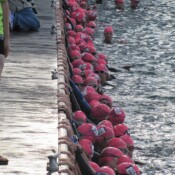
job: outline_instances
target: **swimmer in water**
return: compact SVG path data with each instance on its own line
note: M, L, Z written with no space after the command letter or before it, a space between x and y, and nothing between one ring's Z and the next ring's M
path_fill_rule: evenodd
M115 0L116 8L120 10L124 10L124 0Z
M138 7L139 1L140 0L131 0L131 7L132 9L136 9Z
M105 26L104 33L104 43L108 44L112 44L112 42L113 30L112 26L107 26L106 28Z

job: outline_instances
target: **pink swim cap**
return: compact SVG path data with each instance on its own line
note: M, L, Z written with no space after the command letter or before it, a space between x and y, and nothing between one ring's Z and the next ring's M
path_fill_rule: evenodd
M91 107L92 108L93 108L100 103L98 102L100 101L95 100L91 100L89 103L89 104Z
M80 25L76 25L75 30L79 32L81 31L82 33L83 29L83 26L79 24Z
M82 60L86 62L91 62L95 61L95 60L94 56L90 53L85 52L85 53L82 54Z
M97 126L98 132L98 137L96 141L99 145L100 144L104 142L104 140L110 139L114 137L114 133L113 128L107 126L103 124L104 125L99 125Z
M73 79L74 83L79 84L83 84L83 80L81 76L77 75L74 75L72 78L72 81Z
M124 136L123 134L120 138L126 143L127 147L134 146L134 142L131 136L130 136L126 134Z
M77 59L73 61L72 60L72 64L74 68L80 68L78 67L85 63L82 59Z
M89 162L90 166L95 170L96 173L99 169L100 168L98 164L94 162L90 161Z
M74 120L84 122L82 123L86 123L86 120L87 118L84 112L79 110L75 112L74 111L73 118Z
M94 153L94 149L93 145L91 141L87 139L81 139L79 142L79 143L82 147L85 152L85 153L88 157L92 157Z
M96 24L95 21L90 21L85 25L88 27L90 27L94 29L96 28Z
M95 68L95 72L102 71L107 72L108 70L106 66L107 65L102 64L98 64Z
M101 53L100 53L95 56L99 59L103 59L107 61L107 56Z
M87 62L85 63L79 66L81 67L79 67L82 71L87 70L92 70L93 72L93 68L92 64L91 64Z
M115 125L114 128L115 137L119 137L126 134L128 131L128 126L124 124L117 124L119 125Z
M123 4L124 2L124 0L115 0L115 3L118 4Z
M84 70L83 73L85 74L81 75L84 77L82 78L86 78L90 75L89 74L93 73L93 70L87 69L89 70Z
M105 120L107 118L110 111L110 109L107 105L103 104L99 104L97 105L92 109L92 113L91 113L93 118L94 118L99 121Z
M67 31L72 30L72 27L70 23L66 23L66 29Z
M129 163L134 163L134 162L130 157L126 155L122 155L119 159L118 157L117 164L118 165L122 163L128 162Z
M99 99L100 100L98 101L103 103L104 100L110 102L108 103L112 106L113 101L111 97L109 95L103 94L102 94Z
M89 21L95 21L97 16L97 11L95 10L90 10L89 9L88 14Z
M114 147L120 149L126 149L127 147L126 143L121 139L119 138L112 138L112 140L111 138L107 144L107 147Z
M82 71L78 68L73 68L73 75L80 75L81 77Z
M102 64L107 65L107 62L103 59L97 59L97 65Z
M117 106L113 108L112 109L109 114L109 119L108 117L109 121L110 121L114 124L113 125L119 124L124 122L125 118L125 114L123 110L120 106Z
M111 26L107 26L106 28L105 26L104 33L113 33L113 27Z
M96 126L90 123L83 123L85 124L81 124L77 129L80 135L80 138L83 139L87 139L91 141L93 143L94 143L98 135L98 131Z
M71 35L70 37L69 35L68 40L69 45L75 44L75 40Z
M98 127L100 125L104 125L110 127L112 130L113 128L113 126L111 122L107 120L102 120L102 121L98 123Z
M84 97L88 103L93 100L98 100L99 96L99 94L97 93L92 92L88 92Z
M91 36L93 36L95 33L96 32L92 29L93 28L87 27L82 31L85 33Z
M93 86L91 87L95 86L98 86L98 84L97 80L93 77L88 76L84 81L84 86Z
M140 171L138 167L134 164L126 162L124 163L122 163L117 166L117 169L119 174L134 175L140 175Z
M89 44L86 45L86 50L84 50L94 55L95 53L96 55L96 50L94 46L95 45Z
M81 57L81 53L80 52L76 50L72 50L71 52L70 50L69 56L70 54L70 59L73 60L80 59Z
M112 147L107 147L103 149L100 156L99 161L99 165L104 166L102 165L107 165L107 163L111 161L115 158L118 158L122 156L123 155L122 150L121 152L118 148Z
M71 51L74 50L80 51L79 47L75 44L71 44L73 45L69 45L67 48L67 52L70 54Z
M115 175L115 173L113 169L111 167L107 166L104 166L100 167L96 174L98 175L99 172L99 175Z
M69 36L75 37L76 36L76 32L72 30L69 30L67 33L68 37Z

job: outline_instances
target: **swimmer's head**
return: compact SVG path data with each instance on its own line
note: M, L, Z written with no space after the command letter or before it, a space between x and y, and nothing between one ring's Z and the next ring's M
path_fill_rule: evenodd
M135 7L136 9L140 1L138 0L131 0L131 8L135 9Z
M107 26L106 28L105 26L104 33L104 42L107 43L111 43L112 42L113 30L112 26Z

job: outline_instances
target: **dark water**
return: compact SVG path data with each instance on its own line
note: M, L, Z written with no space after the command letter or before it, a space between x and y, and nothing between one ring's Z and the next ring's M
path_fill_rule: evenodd
M147 164L140 167L144 175L175 175L175 90L175 8L175 2L172 0L141 1L140 6L137 10L131 10L129 7L129 2L126 2L125 9L124 11L116 11L113 0L109 1L105 1L102 5L98 5L98 25L95 43L98 51L106 54L109 58L109 65L122 71L114 75L118 78L111 83L116 87L107 87L106 93L110 94L113 96L115 103L119 103L123 107L126 112L127 116L126 122L129 126L131 134L133 137L137 148L135 152L135 158ZM112 25L114 29L114 35L113 40L114 44L108 45L102 43L103 37L103 30L106 25ZM132 64L133 68L129 72L121 68L124 64ZM119 44L120 39L127 41L127 44Z

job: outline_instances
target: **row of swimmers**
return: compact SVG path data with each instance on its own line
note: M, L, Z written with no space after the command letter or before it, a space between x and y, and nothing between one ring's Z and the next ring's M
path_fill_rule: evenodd
M129 133L129 127L124 123L126 116L124 111L119 105L113 106L113 99L101 90L106 82L114 78L111 74L108 67L108 57L102 53L97 53L93 42L95 33L97 13L94 7L90 6L86 0L69 0L67 1L62 1L62 5L64 13L66 44L70 74L69 79L70 87L69 91L73 114L68 116L68 120L64 120L59 123L59 128L65 128L68 132L68 137L59 138L59 144L68 144L68 152L62 152L62 154L67 154L69 158L59 160L59 165L68 165L69 169L64 169L58 171L74 175L140 175L141 171L133 159L133 154L135 147L132 137ZM111 43L110 39L112 38L113 30L111 26L108 26L104 28L105 43Z

